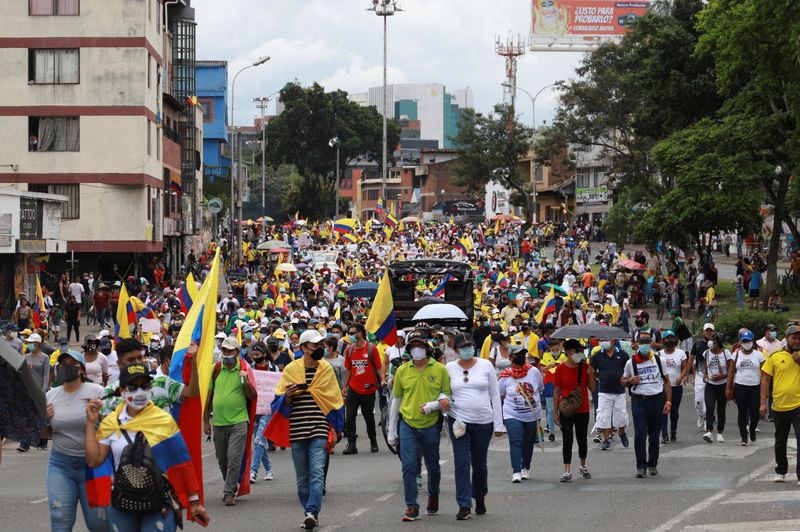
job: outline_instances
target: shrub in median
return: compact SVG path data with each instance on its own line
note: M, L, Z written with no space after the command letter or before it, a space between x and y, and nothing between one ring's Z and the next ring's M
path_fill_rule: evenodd
M726 312L717 317L715 321L716 330L724 335L726 342L736 342L738 339L738 333L739 329L744 328L750 329L754 334L756 338L762 337L768 324L775 324L778 328L779 336L783 336L787 324L787 320L784 314L760 310L735 310L737 311Z

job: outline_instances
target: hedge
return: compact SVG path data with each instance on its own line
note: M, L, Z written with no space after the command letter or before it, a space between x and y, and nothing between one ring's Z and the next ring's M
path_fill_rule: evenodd
M757 339L763 337L767 324L773 324L777 326L779 337L782 337L787 325L787 319L785 314L770 311L756 310L736 310L721 314L716 318L715 323L716 330L724 335L726 342L736 342L738 339L738 330L744 327L751 330Z

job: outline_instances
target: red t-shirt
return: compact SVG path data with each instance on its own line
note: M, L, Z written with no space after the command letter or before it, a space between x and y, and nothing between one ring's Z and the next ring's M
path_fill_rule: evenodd
M580 387L581 385L582 403L578 409L576 413L589 413L589 408L590 402L588 392L588 384L589 380L588 373L588 364L582 363L577 367L570 367L563 363L556 368L554 379L554 383L555 387L560 387L562 400L574 390L577 384L578 372L578 367L580 367L582 372Z
M350 379L348 384L351 390L361 394L367 394L374 393L379 383L376 379L376 369L378 373L382 364L380 355L375 347L366 342L360 349L354 346L346 350L344 365L345 369L350 369L351 373ZM370 359L367 353L367 347L371 347L372 353L372 358ZM373 385L367 389L366 385Z

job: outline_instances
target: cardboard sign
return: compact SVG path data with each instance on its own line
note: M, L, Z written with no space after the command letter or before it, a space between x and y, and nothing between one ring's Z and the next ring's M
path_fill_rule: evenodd
M257 395L256 415L268 415L272 413L270 405L274 398L276 387L281 377L281 372L275 372L254 370L256 385Z
M141 329L143 333L161 333L161 321L157 319L141 319Z

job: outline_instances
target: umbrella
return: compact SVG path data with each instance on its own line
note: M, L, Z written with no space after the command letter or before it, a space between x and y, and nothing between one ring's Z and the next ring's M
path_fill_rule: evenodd
M421 223L421 221L419 217L413 216L410 216L403 218L399 221L406 223L417 223L417 224Z
M626 269L635 270L645 270L646 266L636 261L629 259L624 259L619 262L619 266Z
M241 224L244 225L250 226L254 225L254 223L252 219L247 219L249 220L245 220L241 221Z
M295 265L291 263L282 263L275 267L277 271L288 272L297 272L297 269Z
M282 240L269 240L271 241L264 242L258 245L257 248L259 250L271 250L277 248L287 248L288 243Z
M552 283L547 283L542 285L542 288L550 289L551 288L558 292L560 292L564 295L565 295L569 294L567 292L562 286L556 285Z
M565 339L585 339L589 338L612 339L630 338L630 334L626 332L622 329L617 327L604 326L594 323L591 324L566 326L561 328L552 335L552 338Z
M301 262L301 263L294 264L297 269L305 269L309 267L309 265Z
M268 216L263 216L259 218L258 217L257 222L264 224L262 223L274 223L274 219Z
M354 284L346 290L348 296L360 298L374 298L376 295L379 287L378 283L369 281L361 281Z
M290 251L289 249L285 248L274 248L269 251L272 253L289 253Z
M490 221L504 221L502 222L510 221L514 220L514 217L510 215L504 214L500 214L490 218Z
M0 438L8 438L19 441L25 439L38 441L42 423L46 415L46 402L45 395L41 388L35 381L30 368L21 355L3 339L0 343Z
M424 306L411 318L415 321L452 320L468 320L466 314L458 307L452 304L446 303L437 303Z
M304 226L307 224L307 220L303 220L295 220L293 223L298 226Z

